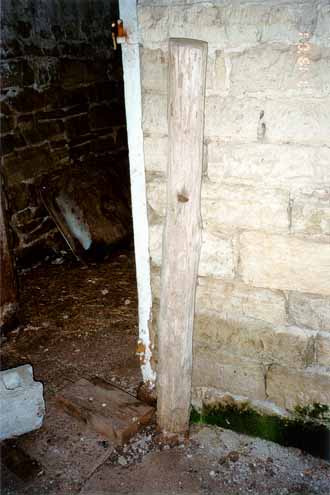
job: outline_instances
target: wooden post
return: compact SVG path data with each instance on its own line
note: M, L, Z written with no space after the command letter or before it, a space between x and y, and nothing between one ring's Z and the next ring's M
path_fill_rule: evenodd
M4 194L2 180L0 176L0 331L3 331L17 323L17 317L18 305L16 280L12 257L8 240L6 220L5 215Z
M195 293L201 245L201 225L200 202L202 170L205 83L207 52L207 43L201 41L184 39L169 39L169 88L168 105L169 149L167 195L167 212L163 236L160 308L158 329L159 347L158 386L158 424L164 434L183 434L188 432L191 396L192 352L192 341L195 305Z

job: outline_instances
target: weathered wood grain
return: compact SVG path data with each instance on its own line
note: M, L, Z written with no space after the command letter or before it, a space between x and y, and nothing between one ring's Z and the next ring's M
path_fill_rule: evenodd
M131 395L99 378L95 378L91 381L82 378L77 382L66 387L57 397L57 402L66 412L87 424L96 431L110 439L116 445L127 443L130 438L146 424L150 421L154 413L154 408L140 401Z
M159 324L158 409L157 415L159 427L164 433L175 434L183 434L188 430L191 392L192 357L192 341L195 305L196 282L201 246L201 226L200 203L202 169L205 85L207 50L207 44L201 41L184 39L171 39L169 43L169 91L168 108L169 150L167 188L167 211L163 237L163 243Z

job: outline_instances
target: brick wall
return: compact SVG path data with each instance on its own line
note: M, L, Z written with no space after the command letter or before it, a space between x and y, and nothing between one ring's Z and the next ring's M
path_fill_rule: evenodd
M112 50L111 20L118 18L118 6L115 0L72 0L65 2L58 0L39 1L13 0L3 0L1 5L2 17L2 30L1 69L2 78L1 99L1 135L2 149L1 168L8 198L9 214L17 255L23 255L38 248L53 245L57 238L57 231L41 205L38 192L40 185L51 174L60 174L69 168L86 167L109 167L124 162L120 159L127 156L125 114L120 50Z
M194 343L194 391L209 390L228 392L255 400L267 400L289 410L315 402L330 405L330 73L330 5L328 1L226 1L188 2L140 0L138 8L142 67L144 145L149 215L153 302L153 340L156 348L162 232L165 208L167 145L167 64L168 37L188 37L208 41L207 86L205 120L204 171L202 195L203 242L199 272Z

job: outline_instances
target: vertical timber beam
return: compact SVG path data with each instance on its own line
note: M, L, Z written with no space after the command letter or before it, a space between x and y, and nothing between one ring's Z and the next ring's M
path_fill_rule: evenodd
M5 213L5 202L2 178L0 176L0 331L4 331L10 327L17 323L17 318L18 304L16 279L13 262L8 239L8 234Z
M149 244L144 157L143 142L142 119L141 81L140 68L140 50L138 37L137 0L119 0L120 16L123 21L127 35L126 42L121 45L124 77L125 102L130 168L131 194L136 268L139 320L139 338L138 347L142 349L140 357L143 380L152 389L155 383L156 376L151 363L152 354L149 330L149 324L152 303L150 277L150 267Z
M191 396L192 354L192 342L195 306L195 296L201 244L201 222L200 205L202 170L205 86L207 51L207 43L201 41L184 39L169 39L169 82L168 111L169 145L167 194L167 211L163 237L162 269L161 274L161 294L159 320L158 410L157 414L159 427L165 435L181 435L188 432Z

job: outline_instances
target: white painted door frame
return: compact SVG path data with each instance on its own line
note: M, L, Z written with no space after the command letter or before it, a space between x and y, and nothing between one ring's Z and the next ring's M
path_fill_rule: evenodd
M124 77L126 117L127 126L130 172L132 209L138 298L139 326L139 342L141 349L141 367L143 380L151 385L155 384L156 375L151 365L151 357L152 353L149 329L149 322L151 314L152 297L151 293L150 272L149 241L146 193L142 122L141 76L140 72L140 57L137 14L137 0L119 0L120 17L123 21L124 28L127 34L126 42L121 45Z

